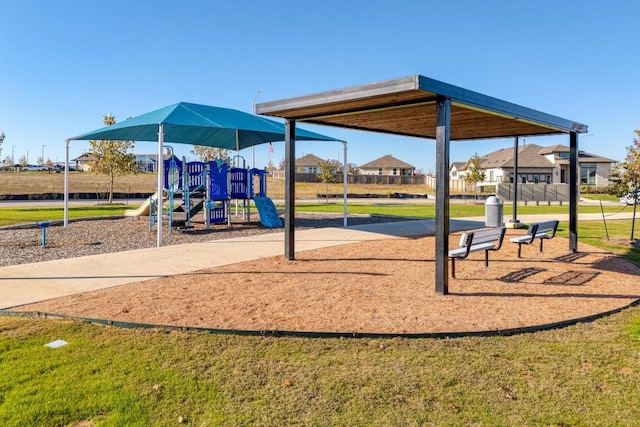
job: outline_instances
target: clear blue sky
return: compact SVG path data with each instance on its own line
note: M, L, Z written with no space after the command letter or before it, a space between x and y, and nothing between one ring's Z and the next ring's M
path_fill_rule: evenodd
M506 1L403 1L385 2L330 0L311 2L296 0L217 1L115 0L108 2L80 0L0 0L0 130L7 134L1 157L11 156L13 148L16 161L29 150L29 163L35 163L45 144L45 158L63 161L65 139L102 127L102 116L110 112L120 121L181 101L233 108L249 112L258 90L257 103L418 74L589 125L589 135L580 137L580 149L622 161L640 123L640 2L627 0L591 1L564 0ZM304 128L349 141L349 161L360 165L388 153L427 172L434 169L435 142L302 124ZM451 161L460 161L514 144L511 139L452 143ZM342 145L337 143L297 143L297 158L310 152L321 157L342 160ZM527 143L568 145L568 137L527 138ZM255 149L256 166L266 166L269 154L266 145ZM75 157L88 149L88 142L72 142L70 156ZM283 143L275 143L271 160L277 165L284 156ZM137 153L155 152L155 143L137 142ZM190 146L174 146L179 154L189 155ZM242 152L250 165L252 153Z

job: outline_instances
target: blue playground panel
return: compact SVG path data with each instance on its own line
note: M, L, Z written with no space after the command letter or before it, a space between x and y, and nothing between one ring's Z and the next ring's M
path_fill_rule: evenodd
M231 199L249 199L251 195L251 178L249 169L239 168L231 168Z
M266 179L267 171L263 169L252 168L250 171L251 191L253 197L266 197ZM257 192L255 191L253 178L258 175L259 181L259 188Z
M205 177L206 167L205 163L201 162L188 162L186 165L186 171L188 179L188 183L187 188L188 191L193 191L205 188Z
M177 185L177 189L180 190L182 189L182 182L181 178L183 171L183 165L181 161L172 158L163 161L164 171L164 188L169 189Z
M210 183L209 195L209 199L215 201L228 200L228 166L226 163L210 162L209 185Z
M209 214L209 224L220 223L227 221L226 208L226 202L220 201L208 201L207 206Z
M276 228L283 227L282 221L278 215L276 208L271 199L266 197L254 197L253 199L259 213L261 222L263 226L270 228Z

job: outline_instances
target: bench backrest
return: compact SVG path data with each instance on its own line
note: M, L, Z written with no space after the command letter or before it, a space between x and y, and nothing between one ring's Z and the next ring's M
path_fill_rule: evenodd
M559 221L557 220L552 220L548 221L537 223L538 227L534 234L539 234L546 233L548 238L551 238L555 236L558 227Z
M526 235L528 236L532 236L533 238L537 232L539 225L539 223L533 223L528 227Z
M500 248L506 231L506 227L498 227L492 228L479 230L474 233L473 244L489 243L496 242L496 249Z
M473 232L466 232L461 235L461 237L459 243L459 247L467 247L471 246L472 242L473 242L474 234Z
M506 230L505 226L487 229L475 230L472 232L467 232L462 234L459 245L461 247L467 247L473 244L477 244L497 242L496 249L500 249Z

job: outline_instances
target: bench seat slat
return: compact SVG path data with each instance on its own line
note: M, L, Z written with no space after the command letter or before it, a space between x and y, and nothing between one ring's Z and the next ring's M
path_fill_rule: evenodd
M555 237L559 222L558 220L550 220L537 223L532 223L529 227L526 234L510 238L510 241L518 244L518 256L520 259L521 253L521 248L523 244L532 244L536 239L540 239L540 250L542 253L543 243L543 239L551 239Z
M489 250L497 248L494 243L482 243L480 244L472 244L471 248L470 248L469 252L475 252L483 250ZM459 257L467 253L466 246L461 248L457 248L449 251L449 257Z

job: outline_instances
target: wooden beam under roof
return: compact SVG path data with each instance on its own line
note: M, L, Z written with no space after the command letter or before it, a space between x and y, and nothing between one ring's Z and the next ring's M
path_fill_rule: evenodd
M586 125L561 118L421 76L417 75L403 78L281 100L262 103L256 106L256 112L260 114L291 119L309 123L416 137L435 138L436 107L435 100L441 96L452 100L451 121L451 140L497 138L517 136L529 136L576 132L581 133L588 131Z

